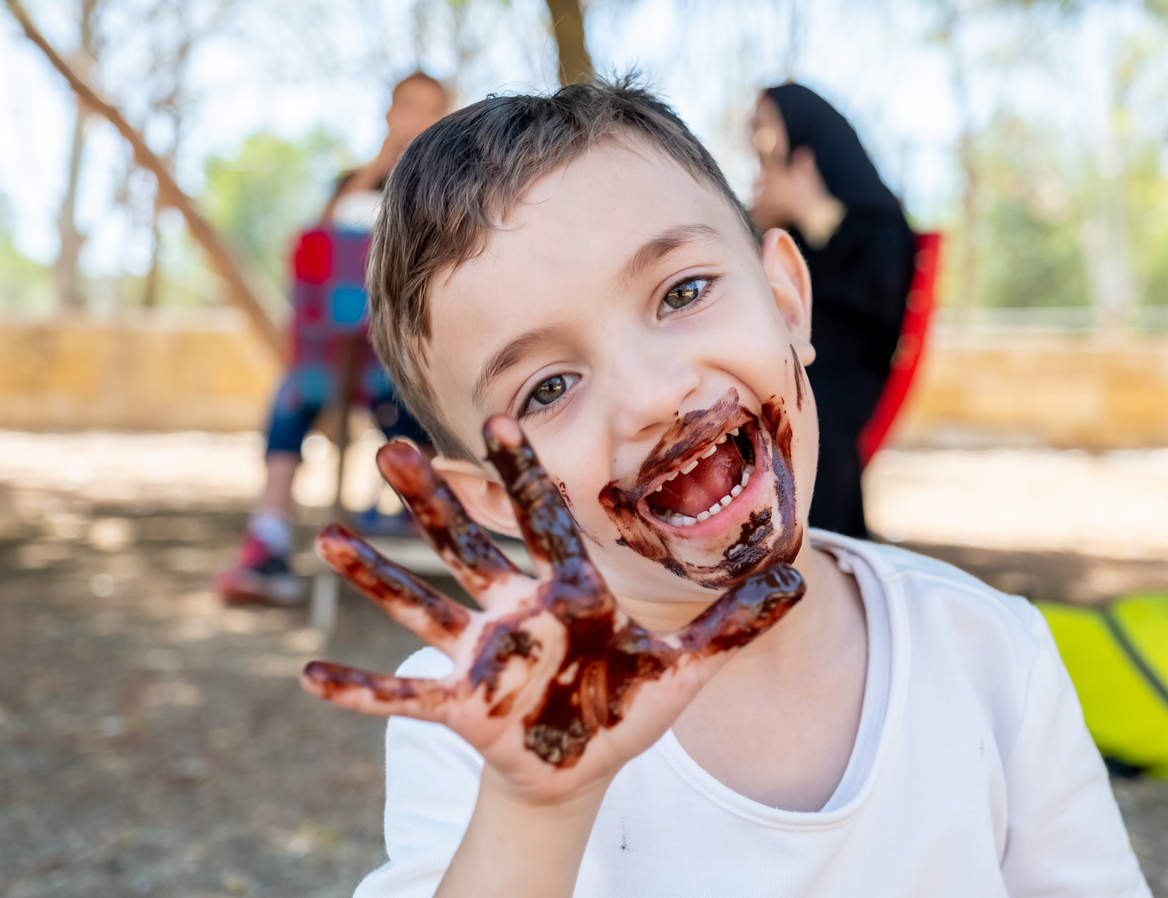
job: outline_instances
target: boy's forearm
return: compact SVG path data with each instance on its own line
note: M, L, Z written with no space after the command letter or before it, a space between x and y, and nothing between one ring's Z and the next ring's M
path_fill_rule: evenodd
M609 781L599 783L589 791L553 805L533 805L511 795L501 776L487 766L484 770L475 809L463 839L436 893L436 898L490 898L496 896L511 898L570 898L573 892L581 859Z

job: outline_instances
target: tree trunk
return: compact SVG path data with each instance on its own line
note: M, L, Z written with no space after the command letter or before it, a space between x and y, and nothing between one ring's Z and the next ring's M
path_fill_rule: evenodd
M79 282L78 262L84 239L77 229L75 216L77 191L81 162L87 127L88 114L79 100L76 109L68 171L67 186L58 217L58 228L60 240L60 251L54 264L53 273L58 302L62 308L75 311L83 307L84 301Z
M594 73L591 59L586 47L583 11L579 0L545 0L551 19L552 33L558 48L558 75L561 85L592 81Z
M152 235L153 241L151 265L145 277L142 299L142 305L146 308L154 308L157 304L157 292L160 258L160 233L158 223L158 211L156 207L152 222Z
M1138 290L1130 253L1130 234L1127 221L1128 213L1123 178L1117 177L1108 184L1108 191L1102 203L1090 213L1080 230L1080 241L1083 251L1097 327L1105 333L1118 334L1130 326L1138 305Z

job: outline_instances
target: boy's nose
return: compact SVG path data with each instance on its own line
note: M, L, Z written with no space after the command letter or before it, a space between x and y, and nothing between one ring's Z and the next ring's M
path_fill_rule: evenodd
M621 440L634 440L672 424L682 409L688 406L687 397L698 391L701 383L700 371L692 359L676 352L671 352L649 340L631 348L615 360L610 371L612 418L615 433Z

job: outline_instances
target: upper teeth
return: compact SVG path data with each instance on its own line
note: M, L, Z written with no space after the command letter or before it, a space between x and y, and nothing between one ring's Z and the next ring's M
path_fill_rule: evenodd
M751 475L755 469L753 465L746 465L743 469L740 484L736 484L727 495L723 497L708 510L701 512L695 516L682 515L678 513L662 512L653 509L652 513L662 521L680 527L687 527L704 522L731 504L734 498L740 495L748 483Z
M680 473L684 474L688 474L693 471L699 460L706 459L714 455L717 450L717 446L723 444L727 439L729 435L737 435L739 431L737 427L730 431L719 436L698 458L693 460L687 465L680 469ZM666 479L671 480L675 478L678 472L675 472Z

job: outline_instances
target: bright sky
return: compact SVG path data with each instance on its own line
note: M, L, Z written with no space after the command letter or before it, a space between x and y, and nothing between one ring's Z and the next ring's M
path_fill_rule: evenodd
M850 118L889 183L921 224L933 224L961 187L953 152L961 119L944 50L923 40L922 0L894 0L878 5L846 0L795 0L794 5L763 0L705 3L694 0L594 0L587 21L589 47L599 72L622 72L635 65L709 145L740 194L748 197L753 171L744 128L757 89L791 75L819 91ZM414 49L395 46L385 53L397 71L352 71L336 47L366 47L381 37L344 18L339 1L327 24L338 73L325 81L284 76L298 69L280 27L261 18L296 4L258 1L254 12L227 36L204 46L194 65L193 85L202 99L180 156L178 176L186 190L198 194L203 160L211 152L231 153L248 133L266 129L292 138L320 122L344 137L359 159L373 155L382 140L387 79L415 67ZM18 248L39 261L52 260L57 246L55 218L64 189L73 103L66 85L5 12L0 11L0 195L13 208ZM457 79L465 103L499 90L548 89L553 79L543 0L511 0L506 4L478 0L469 4L483 49ZM87 143L79 207L81 228L93 232L82 262L91 273L141 269L149 246L111 212L114 188L127 151L113 129L99 123ZM1097 29L1088 14L1074 31L1082 45L1061 48L1055 57L1075 59L1074 83L1052 97L1050 77L1012 77L1008 88L1043 110L1064 108L1063 118L1085 117L1102 103L1103 63ZM423 64L436 77L452 77L458 60L442 37L443 22L433 14ZM382 2L384 40L410 32L411 3ZM988 117L1004 84L987 76L977 78L971 101L977 120ZM67 49L68 29L47 17L40 24ZM970 47L1002 37L999 31L967 34ZM438 0L417 0L432 12Z

